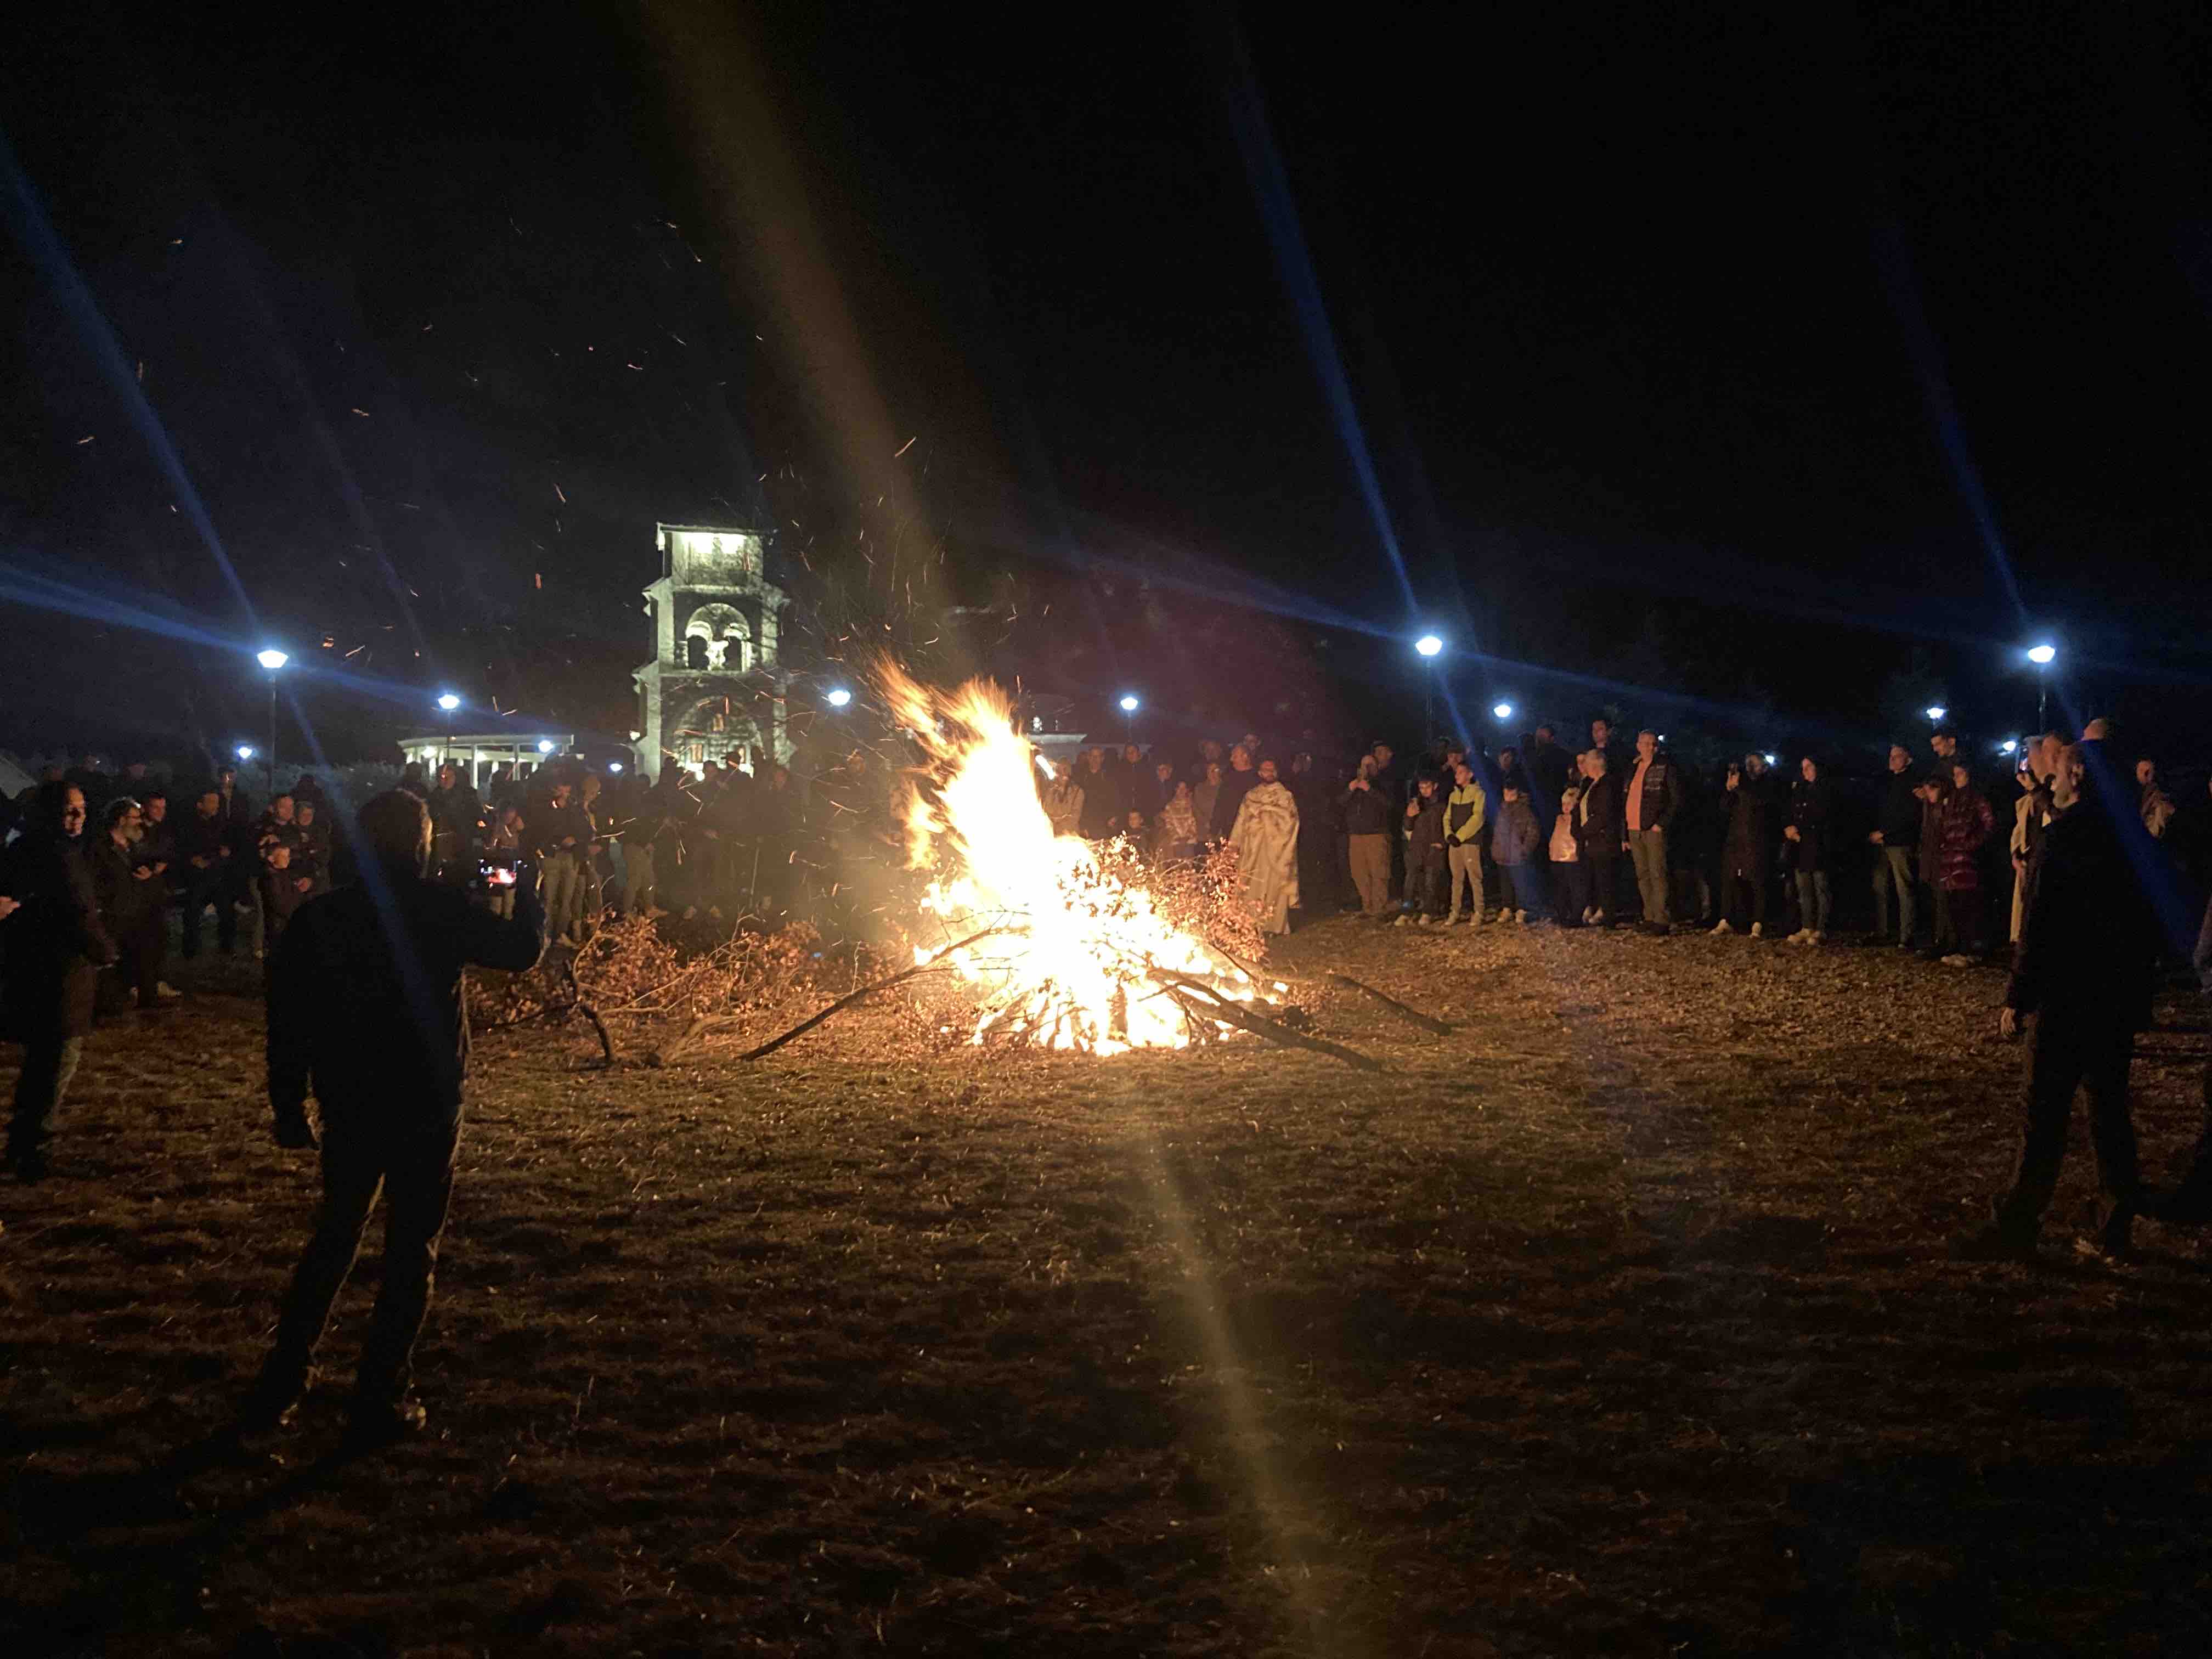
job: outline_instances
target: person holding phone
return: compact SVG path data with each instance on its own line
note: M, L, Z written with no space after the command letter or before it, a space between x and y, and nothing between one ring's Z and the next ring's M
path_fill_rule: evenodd
M433 821L421 797L397 789L374 798L360 812L361 880L301 905L271 953L268 1006L268 1087L280 1146L321 1151L322 1198L313 1233L284 1299L273 1346L235 1422L240 1434L280 1426L305 1391L312 1357L380 1189L386 1203L382 1277L349 1411L355 1441L374 1444L421 1429L427 1416L410 1392L411 1352L425 1314L453 1182L470 1043L462 978L470 964L522 973L538 964L546 944L534 872L520 863L512 871L513 915L496 915L461 890L429 880ZM320 1106L320 1143L306 1109L311 1091Z

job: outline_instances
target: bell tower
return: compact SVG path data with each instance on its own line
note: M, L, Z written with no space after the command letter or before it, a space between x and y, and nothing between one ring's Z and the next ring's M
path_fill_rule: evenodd
M653 658L634 672L639 709L635 748L637 770L653 778L669 763L688 768L726 757L750 769L756 748L774 762L788 758L784 699L788 677L780 665L782 615L789 598L764 575L764 539L759 532L739 527L660 525L655 530L663 571L643 592L653 634Z

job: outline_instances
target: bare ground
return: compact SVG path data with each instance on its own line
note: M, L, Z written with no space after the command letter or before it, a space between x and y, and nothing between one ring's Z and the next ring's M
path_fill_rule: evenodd
M2212 1473L2212 1279L2197 1242L2147 1231L2153 1254L2124 1276L2075 1263L2057 1226L2039 1268L1954 1267L1940 1247L2002 1173L2013 1134L2018 1054L1994 1039L1997 981L1875 951L1555 933L1381 931L1346 920L1291 940L1286 966L1346 969L1458 1026L1435 1038L1349 996L1319 1008L1320 1030L1388 1060L1386 1076L1244 1041L1218 1051L1113 1060L914 1054L911 1012L855 1011L767 1060L598 1070L588 1033L525 1027L483 1044L459 1191L420 1365L432 1434L374 1458L339 1457L333 1391L267 1461L213 1463L194 1454L249 1376L310 1211L313 1164L266 1138L255 1006L216 972L188 1003L95 1036L46 1186L0 1188L1 1653L1249 1655L2201 1653L2212 1648L2203 1510ZM2138 1115L2154 1174L2193 1139L2207 1027L2193 1000L2142 1041ZM372 1243L325 1351L342 1383L375 1275ZM2080 1133L2055 1221L2087 1197Z

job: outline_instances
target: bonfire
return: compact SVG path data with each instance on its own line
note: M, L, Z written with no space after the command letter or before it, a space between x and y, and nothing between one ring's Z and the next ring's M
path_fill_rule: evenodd
M988 681L971 681L950 692L925 688L888 665L876 677L887 702L921 747L923 763L910 775L905 815L908 868L929 874L920 904L936 940L915 945L915 964L947 966L981 999L969 1039L1109 1054L1144 1047L1180 1047L1250 1026L1237 1012L1264 998L1261 986L1229 950L1179 927L1133 860L1105 857L1086 840L1054 835L1034 782L1042 758L1019 731L1006 694Z

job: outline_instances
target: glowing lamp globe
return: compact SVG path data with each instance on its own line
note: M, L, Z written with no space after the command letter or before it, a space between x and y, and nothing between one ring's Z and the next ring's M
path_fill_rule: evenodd
M459 708L460 700L457 696L449 692L440 696L436 700L438 707L449 714Z
M1139 706L1139 700L1133 695L1125 695L1119 699L1119 706L1125 714L1132 714L1137 710Z
M550 739L541 739L536 746L538 752L542 755L550 754L556 746Z
M848 705L852 699L852 693L847 689L841 687L830 690L827 695L827 701L832 707L841 708Z
M1418 653L1426 658L1433 658L1439 654L1443 647L1443 640L1433 634L1421 635L1413 644Z
M1501 721L1510 719L1514 712L1513 705L1506 702L1501 702L1494 705L1492 711L1494 717Z
M289 660L288 653L277 649L270 648L263 650L257 654L257 660L264 669L273 672L283 667Z
M2057 654L2055 647L2046 642L2030 647L2026 654L2030 661L2039 666L2047 665L2054 660Z
M1924 710L1925 716L1932 722L1941 722L1948 714L1948 708L1940 705L1931 705Z
M620 775L624 769L620 762L610 762L607 769L611 774Z
M241 762L250 761L255 752L251 745L239 745L235 750L236 757Z

